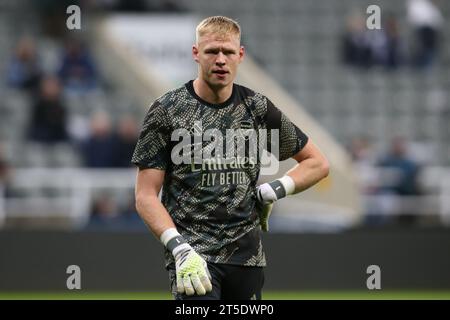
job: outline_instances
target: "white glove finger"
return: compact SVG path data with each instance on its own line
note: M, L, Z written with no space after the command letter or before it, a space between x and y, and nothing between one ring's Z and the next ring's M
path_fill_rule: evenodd
M206 291L200 280L199 276L197 273L193 273L190 278L196 293L199 295L205 295L206 293Z
M210 280L206 274L201 274L199 277L200 281L202 284L206 292L211 292L212 290L212 285Z
M189 296L194 295L195 292L191 282L190 275L186 274L183 278L183 283L185 294Z
M183 281L181 276L177 271L176 280L177 288L177 292L181 294L184 293L184 288Z
M199 277L202 284L206 291L207 292L211 292L212 290L212 284L211 282L212 278L207 266L207 264L205 261L203 264L203 268L200 272L199 270Z

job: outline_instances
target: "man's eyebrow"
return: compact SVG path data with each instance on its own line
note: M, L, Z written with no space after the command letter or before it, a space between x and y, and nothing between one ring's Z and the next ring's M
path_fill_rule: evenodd
M208 47L204 49L206 53L207 52L214 52L212 51L216 52L220 51L222 48L222 51L227 52L235 52L237 51L233 48L221 47L209 47L208 49Z

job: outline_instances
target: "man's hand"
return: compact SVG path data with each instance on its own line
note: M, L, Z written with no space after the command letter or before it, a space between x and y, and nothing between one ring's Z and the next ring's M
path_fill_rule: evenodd
M269 228L268 221L273 207L273 203L265 204L265 205L258 199L257 198L256 205L256 209L259 216L260 225L263 232L268 232Z
M268 222L273 206L273 202L277 200L276 194L275 192L269 183L261 184L257 189L256 194L257 199L256 204L256 208L259 216L261 229L266 233L269 229Z
M207 265L204 259L194 251L194 249L189 244L185 243L174 249L174 254L176 265L176 273L177 289L178 293L184 293L189 296L194 295L195 292L199 295L204 295L212 290L211 277L208 270Z
M200 295L204 295L208 292L212 291L211 276L209 272L205 261L184 239L175 228L169 228L160 235L160 240L164 245L173 255L175 259L176 271L177 290L180 294L184 293L189 296L196 294Z
M273 203L278 200L288 195L293 193L295 188L295 184L293 180L289 176L285 176L280 179L275 180L269 183L265 183L259 186L256 191L256 209L259 216L260 224L262 230L266 232L269 230L268 221L273 207Z

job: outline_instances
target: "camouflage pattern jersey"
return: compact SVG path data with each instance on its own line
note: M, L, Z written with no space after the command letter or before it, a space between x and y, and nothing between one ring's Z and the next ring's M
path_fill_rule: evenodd
M256 160L250 156L249 145L252 140L244 134L239 137L245 140L228 139L231 132L238 136L243 132L253 131L259 140L264 134L268 152L274 150L272 132L277 132L278 136L275 140L278 150L276 156L280 161L290 158L303 148L309 138L263 95L234 83L231 97L222 104L212 104L205 101L195 94L192 81L163 95L151 105L145 117L141 132L131 161L141 169L152 168L165 171L161 200L174 222L178 231L195 250L208 262L248 266L265 266L266 262L260 235L259 219L255 209L255 190L260 170L259 156ZM166 266L174 262L171 253L165 250ZM219 155L230 155L226 161L211 161ZM185 156L184 161L174 160L177 155ZM235 150L228 153L226 146L235 146ZM204 156L204 151L209 151L210 158ZM247 157L240 157L242 148Z

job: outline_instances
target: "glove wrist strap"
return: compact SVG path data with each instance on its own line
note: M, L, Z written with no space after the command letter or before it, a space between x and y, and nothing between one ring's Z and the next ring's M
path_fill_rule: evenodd
M280 180L278 180L278 179L268 183L273 190L274 193L275 191L276 199L277 200L278 200L285 197L286 195L286 191Z
M169 228L162 233L160 237L160 240L164 245L174 256L181 250L178 250L188 246L190 246L178 232L175 228Z
M183 244L186 244L186 242L182 236L180 235L173 238L167 243L166 248L173 253L174 249Z
M273 181L269 183L270 187L272 188L275 193L276 197L276 201L277 200L281 199L295 192L295 184L292 178L291 177L286 175L279 179Z
M295 190L295 183L293 179L290 176L286 175L281 178L277 180L280 182L284 189L285 195L283 196L287 196L293 194Z

